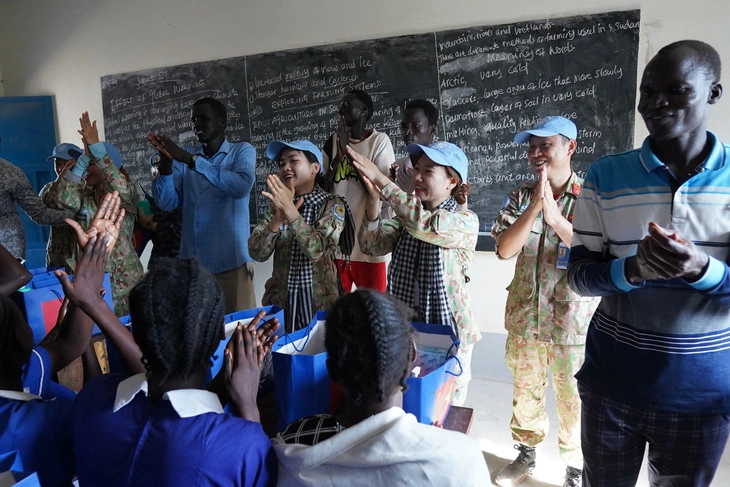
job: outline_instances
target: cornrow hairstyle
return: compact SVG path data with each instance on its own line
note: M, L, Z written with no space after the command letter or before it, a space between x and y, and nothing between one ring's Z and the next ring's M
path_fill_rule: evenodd
M0 368L6 377L20 377L22 372L24 361L20 360L12 361L20 356L17 349L19 345L16 339L16 331L20 325L19 321L20 312L15 304L9 297L0 292Z
M222 102L217 99L210 97L204 97L194 102L193 106L197 106L205 104L211 107L216 115L220 118L227 120L227 114L225 106Z
M693 51L693 61L696 69L702 69L706 72L708 79L711 83L719 82L721 75L721 59L715 48L704 42L696 40L681 40L665 46L658 51L657 55L668 55L686 49Z
M354 292L346 295L336 302L327 317L326 324L325 345L330 363L329 367L334 379L340 383L354 406L361 405L367 397L383 403L399 386L404 392L411 367L412 342L416 333L404 314L404 306L392 297L370 289L359 289Z
M355 89L349 91L348 94L352 94L362 102L367 107L368 111L368 117L366 121L369 121L372 116L373 116L374 106L373 100L369 94L362 90Z
M212 365L211 358L220 341L224 312L224 301L222 292L210 273L195 258L180 260L161 257L140 283L133 288L129 295L130 312L134 338L141 350L148 377L151 373L161 378L161 383L171 376L187 379L194 373L202 369L208 369Z
M423 99L416 99L408 102L405 107L405 110L414 109L419 109L423 110L424 114L428 119L430 125L437 125L439 114L438 110L432 103L427 100Z

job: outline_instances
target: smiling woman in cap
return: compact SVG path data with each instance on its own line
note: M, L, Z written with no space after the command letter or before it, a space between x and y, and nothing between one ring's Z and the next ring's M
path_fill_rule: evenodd
M346 225L348 210L343 198L325 192L316 184L322 170L322 154L314 144L303 139L291 142L273 141L267 145L266 156L279 164L279 176L272 174L267 177L268 192L261 193L271 201L262 219L252 232L248 242L251 257L260 262L266 261L274 253L274 268L272 277L266 282L262 305L278 305L285 309L285 324L287 333L307 326L317 310L327 310L339 296L335 251L343 233L349 227L351 242L354 238L354 226Z
M415 310L419 321L450 326L461 341L458 355L464 371L456 380L454 404L463 404L470 376L471 352L474 344L481 336L473 321L470 305L470 296L466 284L469 280L467 273L470 267L476 245L479 225L477 215L468 210L458 211L457 203L463 204L467 191L468 161L463 151L456 145L446 142L436 142L429 145L409 144L406 148L414 162L413 178L414 194L410 195L403 191L366 158L348 148L348 152L368 191L369 203L358 236L362 251L370 255L385 255L393 251L391 263L389 267L387 291ZM395 219L383 221L379 216L378 203L381 198L395 212Z

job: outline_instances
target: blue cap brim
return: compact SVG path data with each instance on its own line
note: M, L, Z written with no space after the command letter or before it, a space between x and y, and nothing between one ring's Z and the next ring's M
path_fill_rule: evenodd
M514 137L514 142L518 144L523 144L529 142L531 136L548 137L556 135L561 135L557 132L546 130L534 129L536 130L529 130L517 133Z
M315 157L320 165L320 172L323 172L323 160L321 151L312 143L308 141L295 141L294 144L276 140L269 143L266 148L266 156L273 161L278 161L280 158L282 153L285 149L289 149L312 153Z
M445 157L441 152L428 146L412 143L407 146L406 149L409 154L420 158L420 155L425 153L427 157L437 164L445 166L450 166Z

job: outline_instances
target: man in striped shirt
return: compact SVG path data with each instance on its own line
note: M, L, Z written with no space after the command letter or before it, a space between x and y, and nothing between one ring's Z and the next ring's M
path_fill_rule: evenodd
M680 41L664 47L647 65L642 78L638 108L650 134L639 149L598 159L589 169L574 215L574 233L568 271L571 286L580 294L603 297L588 329L585 364L576 376L582 401L582 447L584 458L583 485L634 486L648 442L651 485L710 485L727 440L730 422L730 274L727 263L730 256L730 149L706 128L710 107L721 98L720 57L712 47L699 41Z

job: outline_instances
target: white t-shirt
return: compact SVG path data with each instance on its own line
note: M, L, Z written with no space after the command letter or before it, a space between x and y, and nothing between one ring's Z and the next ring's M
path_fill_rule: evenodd
M324 167L329 171L334 170L334 193L344 197L352 213L355 226L355 237L357 235L365 213L368 196L357 171L347 157L344 162L331 169L329 157L323 152ZM361 141L350 139L349 145L352 149L370 159L380 170L383 174L388 175L390 166L395 160L394 150L388 135L373 129L369 136ZM360 250L359 242L356 237L354 247L350 257L350 261L375 263L388 261L387 256L380 256L374 257L363 254ZM338 161L338 140L335 133L332 138L333 159ZM335 258L344 259L343 255L337 249Z

